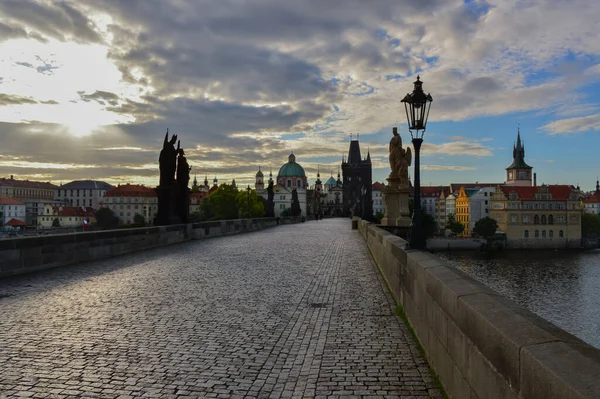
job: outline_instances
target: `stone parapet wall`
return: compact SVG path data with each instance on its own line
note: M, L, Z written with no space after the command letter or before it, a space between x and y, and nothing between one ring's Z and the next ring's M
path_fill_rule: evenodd
M179 243L191 240L255 231L274 226L278 224L276 218L249 219L229 220L191 224L85 232L9 239L0 240L0 278L82 262L107 258L146 249Z
M458 399L469 398L520 398L535 399L598 398L600 394L600 351L518 305L458 270L445 265L441 259L427 252L406 249L406 241L365 221L360 221L359 228L393 295L404 311L432 366L438 375L449 397Z

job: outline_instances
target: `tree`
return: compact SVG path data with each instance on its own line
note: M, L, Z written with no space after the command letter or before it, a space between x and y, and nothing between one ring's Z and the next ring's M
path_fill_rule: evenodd
M281 212L280 215L282 217L286 217L291 216L291 208L287 208Z
M255 190L251 190L249 198L247 191L243 190L238 192L237 199L238 209L242 210L241 216L244 218L256 218L265 216L265 203L263 198L257 194ZM249 204L249 213L248 210L248 202Z
M432 216L425 212L421 212L421 219L422 227L425 237L431 237L436 232L437 228L437 224L435 220Z
M455 214L449 214L447 218L447 223L445 227L445 228L450 230L453 233L457 235L463 233L464 231L464 225L460 222L455 220Z
M222 184L219 188L211 193L207 198L203 200L200 208L202 220L214 220L237 219L240 217L264 217L264 203L260 199L256 191L252 190L249 197L246 190L239 191L228 184Z
M141 227L145 226L146 222L144 216L137 213L134 216L134 224Z
M498 228L497 221L489 217L485 217L478 220L475 224L473 231L479 236L487 239L488 238L493 237L496 232Z
M52 223L52 227L59 228L60 226L60 222L58 218L55 218Z
M377 224L380 224L382 219L383 219L384 215L384 213L377 211L374 216L375 220L376 220Z
M99 209L96 213L96 222L99 227L104 228L113 228L118 226L119 222L118 217L114 215L113 211L108 208L103 207Z
M191 223L197 223L203 221L202 213L201 211L197 211L190 214L188 220Z
M600 235L600 215L590 214L585 214L585 212L582 216L582 225L581 223L582 231L582 237L592 237Z

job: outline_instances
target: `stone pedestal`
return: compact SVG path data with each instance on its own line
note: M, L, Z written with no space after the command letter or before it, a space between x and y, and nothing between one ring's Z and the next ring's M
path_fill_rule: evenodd
M156 190L158 201L157 215L153 225L162 226L176 224L181 224L181 219L178 213L178 198L176 190L176 187L164 187L158 186Z
M387 178L388 184L383 191L383 199L385 207L385 215L381 222L382 225L386 226L409 227L412 223L409 207L409 197L410 191L409 187L400 187L400 178L392 177L391 176Z

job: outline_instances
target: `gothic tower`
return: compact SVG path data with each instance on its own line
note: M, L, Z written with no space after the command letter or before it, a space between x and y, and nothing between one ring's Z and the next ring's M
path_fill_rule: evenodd
M370 221L373 217L372 202L372 166L369 151L367 157L363 160L361 156L359 141L351 139L347 160L342 162L343 188L343 215L348 216L352 215L359 216Z
M525 153L524 144L522 144L520 136L520 128L518 131L518 137L513 149L513 161L511 165L506 168L506 185L523 186L532 186L532 170L533 168L525 163Z

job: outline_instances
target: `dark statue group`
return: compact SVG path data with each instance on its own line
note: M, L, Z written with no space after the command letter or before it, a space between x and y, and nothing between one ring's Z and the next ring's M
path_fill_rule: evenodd
M169 133L167 129L159 159L160 178L159 185L156 189L158 198L158 213L155 221L155 225L165 225L187 223L189 215L189 204L190 190L188 186L190 178L190 172L191 168L188 163L184 151L180 146L180 141L177 140L177 135L173 135L169 141ZM177 148L174 147L177 142Z

